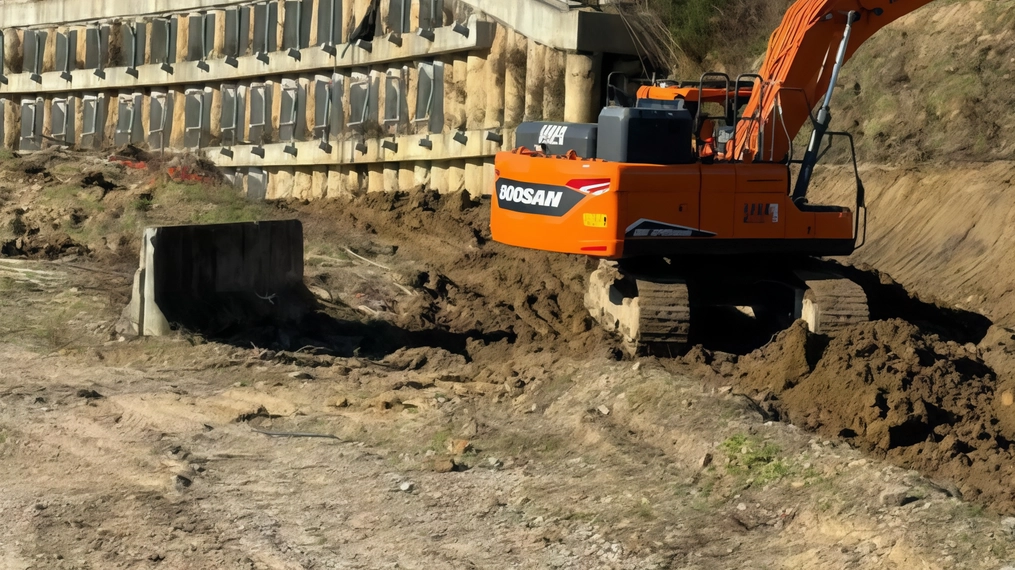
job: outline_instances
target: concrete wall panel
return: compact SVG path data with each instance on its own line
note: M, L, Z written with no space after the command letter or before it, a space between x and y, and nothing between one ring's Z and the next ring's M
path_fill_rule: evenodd
M311 168L311 187L309 199L320 199L327 196L328 174L328 169L324 166Z
M533 121L543 118L544 94L546 81L545 70L548 48L528 39L527 44L527 60L525 91L525 104L524 121Z
M564 121L565 91L565 79L566 53L557 50L547 49L544 71L546 77L543 96L543 111L542 116L544 120L553 121Z

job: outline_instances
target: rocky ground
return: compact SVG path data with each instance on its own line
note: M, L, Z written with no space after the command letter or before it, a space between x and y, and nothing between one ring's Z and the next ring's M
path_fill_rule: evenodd
M23 568L1003 568L1014 562L1015 506L1011 492L1011 332L971 312L920 302L884 275L857 268L878 320L830 340L793 327L762 346L707 343L675 358L619 359L614 342L592 326L581 305L588 264L582 259L509 249L489 241L485 202L419 192L312 203L251 204L217 184L179 184L164 178L161 165L136 171L94 156L55 152L0 161L0 339L0 481L0 567ZM320 300L317 313L304 322L138 339L121 336L115 327L129 290L140 226L159 223L250 219L298 216L307 230L307 284Z

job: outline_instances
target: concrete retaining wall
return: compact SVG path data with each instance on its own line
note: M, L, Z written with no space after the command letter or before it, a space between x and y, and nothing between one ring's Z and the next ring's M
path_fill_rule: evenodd
M537 0L439 0L437 12L429 15L431 0L379 0L380 19L363 44L348 45L349 36L372 4L372 0L173 0L97 1L59 0L0 0L4 81L0 81L2 143L8 148L30 152L54 144L101 148L133 144L192 150L210 159L253 198L316 198L425 185L446 192L464 188L477 195L491 192L494 154L514 147L514 127L522 120L550 119L583 122L594 120L602 104L603 50L625 54L626 28L606 15L552 8ZM409 8L403 20L392 16L405 2ZM334 7L334 27L323 25Z
M302 224L297 220L149 228L145 230L131 303L124 311L126 325L123 329L140 335L165 335L172 329L171 324L210 334L221 334L231 328L255 324L262 320L282 321L295 320L304 315L310 306L308 293L303 283L303 241Z

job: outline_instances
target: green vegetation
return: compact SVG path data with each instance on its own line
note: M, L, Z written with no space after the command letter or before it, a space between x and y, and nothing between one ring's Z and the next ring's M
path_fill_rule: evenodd
M733 74L755 71L755 62L765 51L769 35L779 23L789 1L764 2L760 0L647 0L647 8L665 28L673 42L672 51L677 52L679 61L661 63L670 64L672 75L685 79L693 79L703 71L722 71Z
M158 208L184 209L192 211L190 223L223 223L252 221L272 218L271 206L263 202L248 201L237 189L223 185L201 184L187 184L168 181L160 186L152 199L151 210Z
M777 456L781 450L773 444L738 434L727 439L720 445L720 449L727 455L728 461L726 468L728 472L736 476L751 479L751 484L762 486L781 479L790 473L790 467Z

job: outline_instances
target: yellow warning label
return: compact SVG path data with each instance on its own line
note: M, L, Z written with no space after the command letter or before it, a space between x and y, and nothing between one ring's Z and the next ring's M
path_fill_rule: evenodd
M587 213L583 215L584 219L584 225L588 227L605 228L607 227L607 216L604 214L591 214Z

